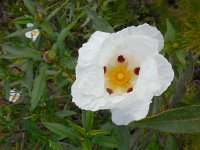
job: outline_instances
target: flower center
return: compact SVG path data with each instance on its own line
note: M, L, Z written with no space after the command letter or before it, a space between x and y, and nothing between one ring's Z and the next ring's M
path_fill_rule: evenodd
M117 79L120 80L124 79L124 74L122 73L118 73L117 75Z
M108 93L111 94L116 93L114 94L120 95L124 93L129 93L133 91L133 87L137 78L139 74L139 67L135 67L131 66L130 65L123 55L121 55L119 56L113 60L112 58L110 62L110 63L103 67L104 71L105 81L105 88Z
M38 31L34 30L33 32L32 30L32 35L35 36L36 36L40 33Z

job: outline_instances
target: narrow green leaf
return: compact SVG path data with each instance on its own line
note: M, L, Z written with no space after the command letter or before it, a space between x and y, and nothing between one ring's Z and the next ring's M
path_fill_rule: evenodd
M117 137L119 143L118 148L118 150L124 150L128 149L127 150L129 149L130 137L130 131L128 127L126 126L115 126L114 131L115 129L115 133Z
M172 105L183 97L186 91L186 85L192 78L194 70L194 62L191 52L189 52L188 55L188 62L185 68L185 70L183 74L182 74L177 82L173 93L170 98L170 104L172 107Z
M36 9L33 2L30 0L23 0L24 3L30 13L34 16L35 15L35 11Z
M62 111L56 112L56 115L62 118L67 117L74 115L78 114L77 113L73 111L68 110L64 110Z
M146 146L142 149L151 150L160 150L160 149L158 141L157 136L154 134L150 139L148 143L147 141L147 146ZM144 145L143 142L142 145ZM170 150L172 149L167 149ZM145 147L146 147L146 148L145 149Z
M80 135L73 130L64 126L64 125L56 123L53 123L43 122L44 126L46 127L51 131L57 134L58 135L71 138L74 139L79 139L81 138Z
M50 141L49 144L52 150L67 150L63 145L58 142Z
M9 53L14 55L18 57L15 58L32 58L38 60L42 60L41 55L42 54L38 51L28 47L23 47L15 45L1 44L3 50L8 52Z
M53 11L52 10L51 14L48 15L45 20L48 21L60 11L63 7L64 6L68 3L68 0L64 2L61 6L57 8Z
M84 15L82 14L81 14L73 21L65 28L61 31L57 39L57 42L62 42L69 33L72 28L76 25L78 20Z
M167 28L167 32L165 34L164 38L166 42L171 41L172 43L175 39L176 34L175 30L173 26L169 20L169 19L166 20Z
M34 26L20 30L16 31L17 32L12 33L5 37L5 40L7 38L11 38L12 37L25 35L26 32L33 30L39 27L37 26L39 25L34 25Z
M49 34L52 34L53 32L53 31L49 23L44 21L40 24L40 26L42 29L43 30Z
M78 132L82 135L85 135L86 133L84 129L80 126L78 124L71 122L73 121L67 120L68 123Z
M24 15L26 16L22 16L15 19L15 23L18 24L25 24L32 23L34 21L32 16Z
M5 84L5 98L8 100L10 96L10 80L8 79L6 79Z
M28 90L30 97L31 95L31 94L33 83L33 62L30 58L30 60L28 60L27 65L26 74L26 78Z
M46 82L45 80L46 74L46 70L47 72L48 66L46 64L42 64L42 65L39 70L39 75L35 78L33 88L31 95L31 110L34 110L42 96L45 86Z
M76 25L78 21L83 15L84 14L79 14L81 15L77 16L77 18L73 21L66 27L63 29L62 30L59 35L58 34L56 45L55 43L55 48L57 51L57 53L61 58L64 54L64 47L63 49L64 44L63 42L66 37L70 35L70 30Z
M82 118L83 126L86 131L87 132L91 130L93 126L93 123L94 119L93 121L94 113L90 111L87 111L83 110L82 113Z
M170 135L166 138L165 142L165 146L164 150L178 150L177 144L174 138Z
M102 134L109 134L110 132L106 130L92 130L88 132L88 135L92 136Z
M150 117L148 117L139 121L132 122L132 123L128 125L131 127L139 127L144 128L155 129L164 132L178 133L182 134L187 133L200 133L200 105L193 105L195 106L181 107L183 108L173 109L169 110L154 116Z
M60 66L61 66L67 69L74 70L77 63L77 59L72 57L62 57L64 58L60 58L58 61Z
M108 136L97 135L98 136L94 136L92 139L92 144L100 145L100 146L104 147L113 148L117 148L118 144L118 142L114 137Z
M107 23L109 22L107 22L98 16L97 16L95 11L93 11L90 7L86 6L85 9L85 11L88 16L92 21L93 28L96 30L102 31L105 32L110 32L110 33L114 32L113 28Z

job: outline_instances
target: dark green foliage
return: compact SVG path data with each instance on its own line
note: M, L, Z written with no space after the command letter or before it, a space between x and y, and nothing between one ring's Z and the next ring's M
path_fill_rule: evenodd
M103 0L16 0L7 0L0 3L0 149L24 149L83 150L106 150L113 149L126 150L130 149L137 150L157 150L200 149L199 141L200 135L200 109L199 60L199 36L200 30L199 19L200 6L198 0L165 0ZM164 36L165 40L165 46L161 53L171 62L176 75L172 85L165 93L158 97L154 97L149 113L147 118L132 123L127 126L117 126L111 123L110 112L107 110L96 112L81 110L71 102L71 86L75 78L75 69L77 62L78 50L82 44L86 42L92 33L97 30L111 33L129 26L142 24L146 22L158 27ZM8 102L10 89L14 88L22 94L18 103L14 103ZM25 37L25 33L36 28L40 30L40 35L35 42ZM33 23L34 27L26 27L26 23Z

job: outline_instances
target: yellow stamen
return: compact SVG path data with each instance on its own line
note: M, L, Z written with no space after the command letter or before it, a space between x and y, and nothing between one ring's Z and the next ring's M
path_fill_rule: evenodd
M123 80L124 78L124 74L122 73L118 73L117 76L118 81L119 80Z
M35 36L36 36L40 33L39 32L34 30L33 32L32 30L32 35Z

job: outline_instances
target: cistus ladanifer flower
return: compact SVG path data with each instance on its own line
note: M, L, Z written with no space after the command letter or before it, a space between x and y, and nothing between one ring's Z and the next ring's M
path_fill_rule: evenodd
M112 114L112 121L118 125L127 125L132 121L141 119L146 117L153 96L159 96L167 89L174 77L174 73L171 64L161 55L159 53L163 47L164 41L162 34L154 27L147 24L136 26L132 26L115 33L108 33L97 31L92 34L88 42L84 44L79 50L78 62L76 68L76 79L72 86L71 90L73 99L72 100L80 109L95 111L103 109L110 109Z
M26 37L32 39L32 41L35 41L39 35L40 33L41 32L37 29L35 29L33 30L25 33L25 35ZM31 24L33 23L29 23L28 22L27 27L31 27L35 25Z

